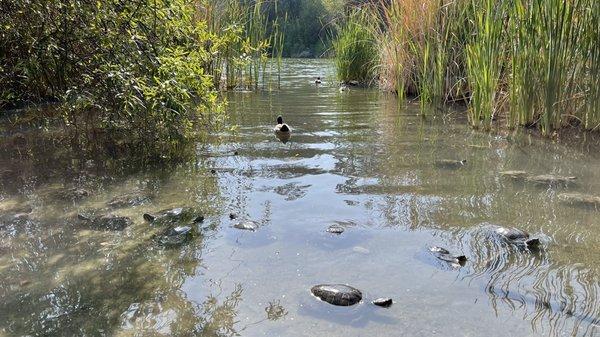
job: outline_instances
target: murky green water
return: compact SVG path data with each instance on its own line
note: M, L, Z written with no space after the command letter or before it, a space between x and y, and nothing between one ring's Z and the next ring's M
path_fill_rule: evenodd
M334 85L313 86L314 76L324 76L331 83L332 69L328 61L287 60L280 93L230 93L231 123L239 125L238 131L220 133L207 145L199 145L197 162L132 175L112 172L93 161L64 163L47 160L0 158L0 336L366 336L600 336L600 212L593 207L581 208L560 202L558 195L566 191L600 195L600 157L585 145L559 145L525 136L507 138L473 131L452 116L421 120L416 106L398 107L395 98L369 89L341 93ZM189 243L167 249L156 242L157 229L143 220L142 213L187 205L201 210L207 219L197 226L201 233ZM321 283L346 283L363 290L364 302L352 307L335 307L311 297L309 287ZM134 223L122 231L91 230L75 218L78 212L93 211L131 217ZM537 252L513 247L492 234L495 225L523 228L543 241L543 248ZM536 175L548 173L579 177L570 187L552 187L500 176L502 170L524 170ZM461 269L436 259L426 248L435 244L470 259ZM280 143L271 131L278 113L294 128L290 142ZM137 197L135 206L109 207L106 202L123 195ZM439 159L467 159L465 167L446 169L433 165ZM232 228L236 221L255 220L261 226L254 232ZM374 297L393 297L394 305L387 309L369 304ZM347 229L340 236L325 232L330 224L340 224ZM76 186L86 191L66 191Z

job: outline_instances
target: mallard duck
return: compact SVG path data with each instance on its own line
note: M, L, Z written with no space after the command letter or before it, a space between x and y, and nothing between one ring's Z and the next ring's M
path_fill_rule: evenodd
M275 133L278 134L289 134L291 131L290 127L287 124L283 123L283 119L282 116L278 116L277 119L277 124L274 129Z
M315 81L315 84L318 85L322 83L322 81L320 77L317 77Z

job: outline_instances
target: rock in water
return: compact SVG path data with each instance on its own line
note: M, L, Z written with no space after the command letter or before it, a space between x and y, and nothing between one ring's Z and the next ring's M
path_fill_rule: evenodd
M542 175L532 176L528 177L527 180L536 184L542 185L557 186L566 186L574 182L577 178L573 176L560 176L548 174L544 174L546 175Z
M360 302L362 299L362 293L357 289L353 287L347 285L341 284L322 284L311 287L311 293L315 296L321 300L336 306L350 306Z
M82 220L90 229L95 230L123 231L127 227L132 224L131 219L127 217L117 216L110 214L96 217L88 216L82 214L78 214L78 219Z
M254 221L244 221L238 223L233 226L234 228L243 230L256 231L259 227L258 223L257 223Z
M202 215L194 209L189 207L178 207L180 208L175 208L161 211L156 214L151 214L147 213L142 216L147 221L151 223L161 225L165 224L182 223L188 224L191 223L198 223L204 221L204 216Z
M343 227L339 225L334 225L336 224L332 225L327 228L327 232L334 234L340 234L344 232L345 231L344 227Z
M465 160L456 160L443 159L435 161L435 166L439 168L450 169L455 169L460 168L466 165L467 161Z
M393 304L393 300L390 298L379 298L372 301L373 304L381 307L385 307L385 308L389 307Z
M460 265L464 265L466 263L467 259L464 255L453 255L447 250L441 247L434 246L429 248L430 252L432 252L438 259L451 263Z
M503 171L499 172L500 175L504 177L506 177L517 180L526 179L528 174L527 173L526 171L516 170L510 170L506 171Z
M165 230L162 234L157 237L157 241L161 244L165 246L175 246L180 245L188 241L194 237L194 232L193 227L189 226L178 226L176 227L172 227Z
M520 245L524 245L530 248L537 248L540 244L540 240L536 238L530 238L530 234L520 229L500 227L495 230L495 233L501 236L505 239L510 243Z
M558 199L562 202L574 205L589 207L593 207L597 208L600 207L600 196L591 195L578 193L563 193L558 195Z

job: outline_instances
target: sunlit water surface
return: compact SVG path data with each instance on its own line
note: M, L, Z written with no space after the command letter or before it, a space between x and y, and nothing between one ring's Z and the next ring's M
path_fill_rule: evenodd
M600 336L600 212L592 208L577 208L560 202L556 196L564 191L600 194L600 156L582 144L562 145L524 135L507 137L473 131L458 119L459 113L421 119L417 105L399 105L394 96L360 88L341 93L333 83L332 63L321 60L287 60L279 91L229 93L230 124L239 126L197 146L198 161L170 168L118 175L92 161L70 165L36 165L32 158L21 161L0 158L0 214L0 336L436 336ZM179 206L194 206L206 214L200 236L180 247L166 249L157 244L141 214ZM309 288L318 283L345 283L363 290L364 300L354 307L334 307L311 296ZM123 231L95 231L81 226L74 219L83 209L129 216L135 222ZM537 253L509 246L491 234L496 225L522 228L543 241L543 249ZM548 173L579 177L569 188L534 185L500 176L502 170L524 170L536 175ZM436 259L426 249L434 244L467 256L467 264L459 269ZM149 198L138 206L108 209L106 203L114 197L132 193ZM290 141L282 144L271 131L280 113L294 129ZM438 159L467 159L466 166L453 170L434 166ZM257 221L261 227L253 232L232 228L236 222L247 219ZM60 193L73 186L88 189L92 194L73 199ZM369 303L376 297L393 297L394 305L386 310ZM347 228L340 236L325 232L332 223ZM312 82L315 76L325 77L325 83L317 88Z

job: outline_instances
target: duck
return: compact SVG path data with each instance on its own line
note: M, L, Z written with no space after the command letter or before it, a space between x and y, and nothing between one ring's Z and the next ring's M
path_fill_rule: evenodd
M317 77L315 81L315 84L318 85L322 83L322 81L320 77Z
M274 128L275 136L279 139L284 143L285 143L289 140L291 133L291 129L287 124L283 123L283 119L281 115L277 117L277 124Z
M349 91L349 87L345 84L342 84L339 89L340 92L344 92Z

